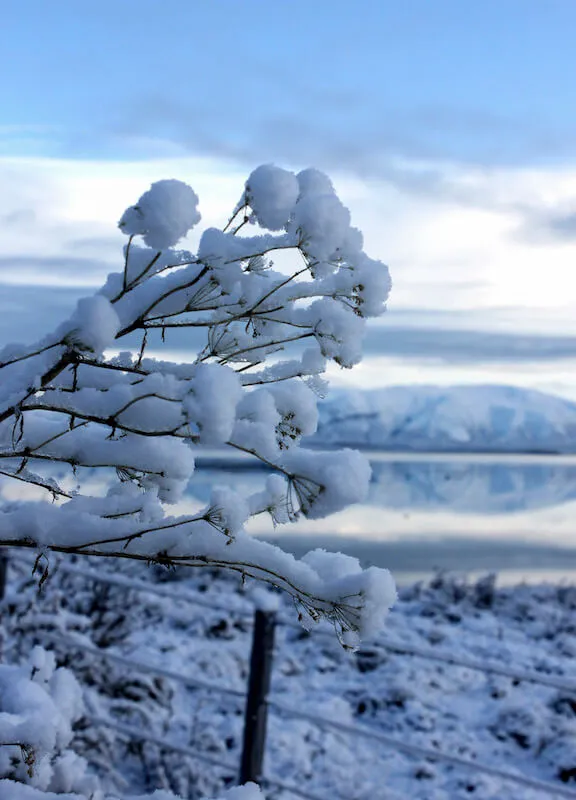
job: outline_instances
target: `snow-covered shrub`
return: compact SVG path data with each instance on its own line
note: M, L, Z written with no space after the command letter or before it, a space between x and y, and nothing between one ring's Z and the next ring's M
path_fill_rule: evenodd
M301 561L245 534L245 523L255 515L268 514L273 524L293 521L300 516L321 517L364 498L371 470L358 452L322 453L299 450L300 438L316 430L316 395L326 389L321 375L330 360L348 369L359 361L365 320L383 312L390 288L388 269L364 253L362 237L326 176L312 169L295 174L266 164L252 172L232 216L223 229L209 228L202 233L197 254L173 248L200 219L197 196L191 188L176 180L158 181L121 217L120 228L129 237L120 271L110 274L98 294L80 300L74 314L34 346L8 345L0 353L0 455L3 480L26 486L26 499L0 502L0 544L36 549L39 568L47 575L51 552L127 558L169 566L217 566L273 583L291 594L305 615L330 618L349 644L377 630L396 594L387 570L362 570L357 560L316 551ZM195 470L195 455L204 445L217 446L258 459L274 472L253 497L215 488L209 505L189 515L170 516L169 505L180 500ZM175 363L147 356L147 347L159 348L175 329L203 337L192 363ZM259 226L247 237L248 224ZM273 266L278 254L283 270ZM102 476L95 489L94 471Z
M65 668L56 669L54 655L36 646L25 666L0 665L0 752L0 778L21 782L28 783L38 788L58 792L76 791L91 795L97 788L95 779L86 774L86 762L68 747L72 739L72 725L83 713L81 690L73 674Z
M6 644L11 662L24 659L36 644L49 644L57 664L71 670L81 686L88 715L75 722L70 749L90 762L91 768L108 791L122 789L125 783L123 774L128 768L134 784L142 791L161 788L175 792L177 796L211 797L222 784L219 776L169 750L158 748L155 744L127 740L112 729L94 726L89 715L142 729L162 738L171 720L179 713L177 697L170 682L165 679L115 664L94 656L95 647L100 653L116 652L152 625L162 626L162 609L137 601L137 595L129 590L95 582L55 568L38 597L37 582L26 565L14 559L0 623L0 636ZM124 568L141 566L127 562ZM145 566L138 572L144 577Z
M50 792L42 792L31 787L16 784L11 781L0 780L0 800L87 800L87 795L80 795L75 793L57 794ZM263 800L263 796L256 784L249 784L242 787L236 787L227 791L215 800ZM158 790L152 794L144 795L124 795L123 800L181 800L177 796L168 791ZM89 800L119 800L118 796L106 795L100 792L96 792L89 796Z

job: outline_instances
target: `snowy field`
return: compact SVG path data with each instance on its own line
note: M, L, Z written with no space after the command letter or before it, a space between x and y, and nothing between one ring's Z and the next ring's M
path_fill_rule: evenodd
M534 673L552 686L395 652L380 641L363 647L357 655L344 652L333 633L315 629L309 634L297 625L294 607L282 598L279 615L292 624L278 626L271 699L296 711L383 734L399 740L535 780L546 781L576 794L576 685L573 666L576 655L576 587L550 585L496 589L490 579L472 583L437 576L432 582L405 588L388 621L384 637L397 645L522 673ZM46 586L38 595L36 579L13 562L10 573L8 602L1 620L4 655L11 662L27 655L32 643L53 642L59 661L72 669L81 683L88 716L76 725L72 748L87 758L107 790L173 789L187 799L213 795L234 781L240 753L244 699L205 691L115 662L104 662L91 648L242 692L246 686L254 593L262 589L204 570L192 576L157 572L158 587L198 601L201 605L91 581L53 568ZM310 719L299 719L271 709L265 767L269 779L294 785L306 796L336 800L455 800L472 797L482 800L542 800L555 794L505 782L491 775L401 753L376 741L320 727ZM114 722L163 739L234 767L221 769L125 736L113 727ZM269 785L266 796L271 800L289 800L298 796ZM112 722L112 726L96 727L90 716ZM131 569L125 576L137 579L141 571Z

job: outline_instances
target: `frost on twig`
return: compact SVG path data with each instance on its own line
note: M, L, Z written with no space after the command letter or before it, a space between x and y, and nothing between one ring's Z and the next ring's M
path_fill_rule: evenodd
M326 176L310 168L297 174L265 164L250 175L236 207L223 230L209 227L201 236L197 254L174 248L200 219L197 196L191 188L176 180L156 182L121 218L120 227L128 238L119 266L96 295L80 300L75 313L54 332L30 347L9 344L0 353L0 480L18 487L0 507L0 544L38 549L44 562L52 552L135 559L171 566L221 566L274 584L289 592L309 619L330 618L343 636L371 634L381 622L396 593L386 570L362 570L354 559L317 552L298 561L274 547L248 537L244 526L252 516L268 514L273 525L325 516L365 497L370 468L357 452L319 453L300 448L301 439L316 430L316 395L326 392L322 376L329 361L350 369L360 360L365 320L383 312L391 284L387 267L364 252L361 232L351 226L350 215ZM253 497L216 489L207 506L191 516L170 515L170 505L180 500L195 472L195 455L204 446L219 447L258 458L271 473ZM149 357L153 335L158 349L174 328L199 330L204 339L193 363L181 364ZM100 489L94 490L94 472L101 473Z

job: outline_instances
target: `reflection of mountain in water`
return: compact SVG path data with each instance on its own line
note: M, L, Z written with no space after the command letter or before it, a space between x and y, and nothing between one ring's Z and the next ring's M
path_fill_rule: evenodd
M539 464L460 463L387 461L372 463L373 475L367 502L371 505L397 509L449 511L480 514L507 513L559 505L576 499L576 466Z
M576 465L533 463L470 463L443 461L415 461L373 460L372 465L373 474L366 503L373 506L392 509L439 511L480 514L509 513L560 505L576 499ZM199 500L207 502L213 485L233 485L242 495L258 491L266 474L261 470L243 469L237 464L229 472L222 460L222 468L198 469L190 486L190 491Z

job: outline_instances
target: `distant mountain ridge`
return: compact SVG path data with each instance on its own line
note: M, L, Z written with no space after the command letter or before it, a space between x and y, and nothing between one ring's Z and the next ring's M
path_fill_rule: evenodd
M319 406L320 416L318 430L312 440L320 445L348 445L374 449L452 452L503 452L576 453L576 403L538 391L508 386L491 385L442 387L423 385L413 385L374 390L334 390Z

